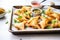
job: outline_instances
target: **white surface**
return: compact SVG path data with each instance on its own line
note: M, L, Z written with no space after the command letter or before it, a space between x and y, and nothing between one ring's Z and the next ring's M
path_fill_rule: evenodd
M23 40L60 40L60 34L46 34L34 35L15 35L11 34L8 30L9 29L9 25L4 23L8 20L9 22L10 20L10 14L8 14L10 13L6 14L4 19L0 19L0 40L20 40L21 37L22 39ZM0 7L2 7L6 9L6 10L11 9L13 5L19 5L17 4L21 5L25 4L24 5L26 4L30 4L31 0L0 0ZM60 0L58 0L58 2L59 1L58 3L57 1L57 0L56 0L55 0L57 5L58 4L60 3L60 1ZM45 1L48 2L43 4L49 4L49 2ZM52 0L50 0L50 1L51 1Z

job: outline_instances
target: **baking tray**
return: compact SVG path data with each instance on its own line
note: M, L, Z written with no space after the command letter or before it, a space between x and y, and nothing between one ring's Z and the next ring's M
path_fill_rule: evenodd
M11 33L16 35L25 34L45 34L49 33L47 34L55 33L53 34L60 33L60 28L52 29L39 29L27 30L18 30L16 31L12 30L12 24L13 20L12 22L13 18L13 11L16 9L18 9L22 7L23 6L13 6L12 11L10 23L9 32L11 32ZM27 4L27 6L28 6L28 5Z

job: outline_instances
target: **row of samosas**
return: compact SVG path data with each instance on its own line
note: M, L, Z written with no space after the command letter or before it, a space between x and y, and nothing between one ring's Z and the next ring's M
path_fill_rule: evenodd
M18 20L20 23L16 23L14 25L18 30L24 30L27 27L28 28L28 27L34 28L34 29L49 29L49 28L60 28L60 14L56 12L54 12L51 7L48 7L48 9L47 10L45 10L45 14L42 15L36 16L35 17L32 17L30 16L33 13L31 12L31 7L29 7L27 8L27 7L23 7L22 9L19 9L20 10L19 13L15 11L15 14L19 15L19 16L22 16L22 18L19 17L15 19ZM27 12L25 13L25 12ZM26 14L26 13L28 13Z

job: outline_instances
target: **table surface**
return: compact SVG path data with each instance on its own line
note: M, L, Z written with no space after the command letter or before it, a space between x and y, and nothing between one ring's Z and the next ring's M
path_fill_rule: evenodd
M11 15L11 13L7 13L3 19L0 19L0 40L19 40L22 39L22 40L60 40L60 34L40 34L38 35L37 33L36 35L14 35L9 32L8 29L9 29L9 23L7 24L4 23L8 20L8 21L10 21L10 15ZM28 4L30 5L30 3L32 0L0 0L0 7L2 7L5 8L5 10L7 11L7 10L10 10L12 8L13 5L18 5L19 4L19 5L27 5ZM60 0L55 0L53 2L55 2L56 3L56 5L59 5L60 2ZM42 4L46 5L46 4L49 5L50 0L43 3ZM42 0L39 1L42 1ZM55 1L56 1L56 2Z

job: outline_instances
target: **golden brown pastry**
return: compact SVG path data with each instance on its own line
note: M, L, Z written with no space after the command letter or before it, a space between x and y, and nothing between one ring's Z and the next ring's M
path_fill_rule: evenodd
M60 14L59 14L55 12L52 14L52 18L53 16L54 18L59 20L60 18Z
M50 15L54 13L51 7L48 7L48 8L45 12L46 15L50 16L52 16Z
M6 11L2 8L0 8L0 14L4 13Z
M16 23L14 24L15 28L17 28L19 30L24 30L24 23Z
M46 26L47 26L50 21L54 19L50 17L41 16L40 19L41 17L41 22L40 20L39 24L43 30Z
M40 25L39 27L38 22L39 16L35 17L33 17L33 18L29 20L27 25L32 27L35 28L40 29Z

